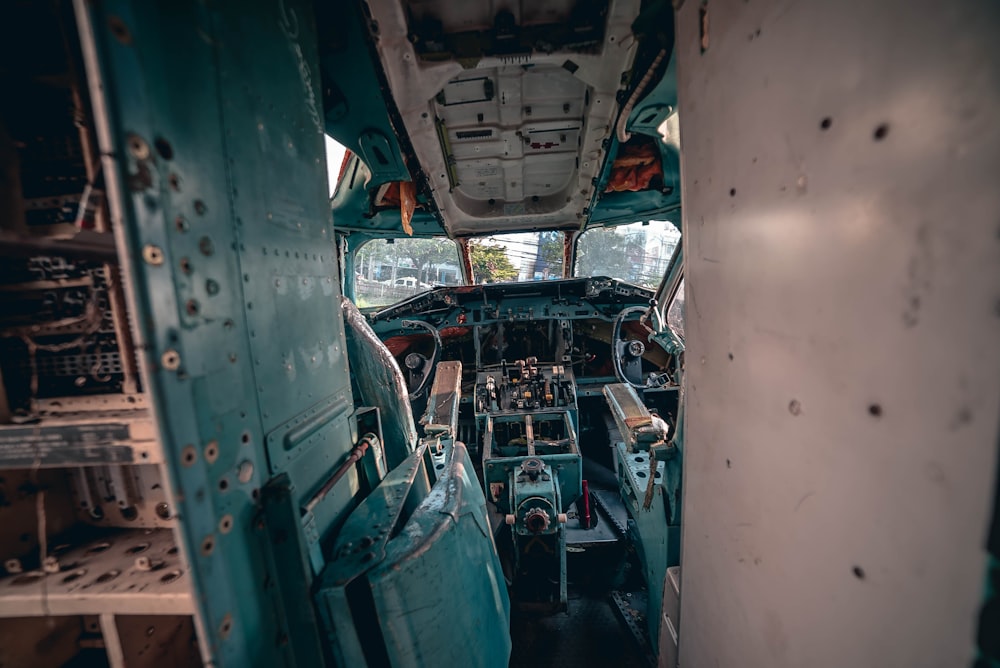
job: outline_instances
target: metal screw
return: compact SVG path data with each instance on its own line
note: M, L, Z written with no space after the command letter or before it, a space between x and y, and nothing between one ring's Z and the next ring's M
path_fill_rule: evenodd
M143 249L142 255L145 262L151 265L157 266L162 264L164 260L162 251L158 246L151 244L147 244Z
M205 236L200 239L199 244L199 249L202 254L206 256L210 256L214 254L214 245L212 241L209 237Z
M131 134L128 139L128 145L130 153L138 160L147 160L150 156L150 150L148 145L142 138L137 135Z
M164 352L161 358L161 363L164 369L172 371L179 368L181 359L179 353L172 349L171 349Z
M205 458L208 463L213 463L217 460L218 456L218 441L212 439L207 445L205 449Z

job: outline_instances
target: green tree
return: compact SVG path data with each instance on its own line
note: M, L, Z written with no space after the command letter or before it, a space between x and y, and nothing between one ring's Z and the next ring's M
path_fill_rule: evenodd
M630 263L628 259L628 238L626 234L619 233L613 228L596 228L587 231L580 238L577 244L576 254L577 259L575 272L577 276L606 276L614 278L628 279L632 273Z
M538 240L538 251L535 272L539 271L543 268L547 268L550 275L560 276L562 272L564 239L564 233L559 231L548 231L539 233Z
M490 244L472 239L469 243L469 253L475 282L496 282L509 281L517 277L518 270L510 261L503 246Z
M360 271L365 278L372 279L376 279L376 268L384 264L392 264L394 256L394 247L386 243L385 240L377 239L365 243L357 252L355 259L355 265L356 271Z
M457 263L457 248L454 242L445 238L413 238L411 239L398 239L396 243L402 256L408 257L417 271L418 280L429 283L431 267L435 264L440 264L448 262Z
M387 240L377 239L364 244L357 253L355 266L362 270L363 275L369 278L369 270L382 265L399 266L399 260L407 259L416 271L418 280L428 282L436 277L431 275L432 265L445 263L458 264L458 250L454 242L446 238L397 238L390 244ZM383 275L382 280L388 278Z

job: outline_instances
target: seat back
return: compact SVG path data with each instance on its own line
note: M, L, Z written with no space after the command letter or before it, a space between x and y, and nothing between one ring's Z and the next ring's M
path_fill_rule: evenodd
M358 405L379 407L383 434L383 443L387 467L389 471L403 461L414 449L417 439L417 433L412 414L407 386L405 378L394 357L368 324L364 316L348 298L342 296L342 308L344 317L350 369Z

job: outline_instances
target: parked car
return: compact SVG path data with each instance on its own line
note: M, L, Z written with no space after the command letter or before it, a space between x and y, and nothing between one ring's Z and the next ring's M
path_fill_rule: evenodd
M432 287L431 285L420 281L414 277L409 276L405 277L399 277L394 280L390 279L382 282L386 285L399 288L400 287L414 289L427 289Z

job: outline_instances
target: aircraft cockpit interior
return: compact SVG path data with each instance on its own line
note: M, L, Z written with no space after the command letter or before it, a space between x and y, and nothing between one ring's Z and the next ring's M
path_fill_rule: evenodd
M1000 496L996 482L1000 396L1000 189L998 7L988 2L761 0L12 0L0 6L0 667L266 666L352 668L706 667L1000 666Z

